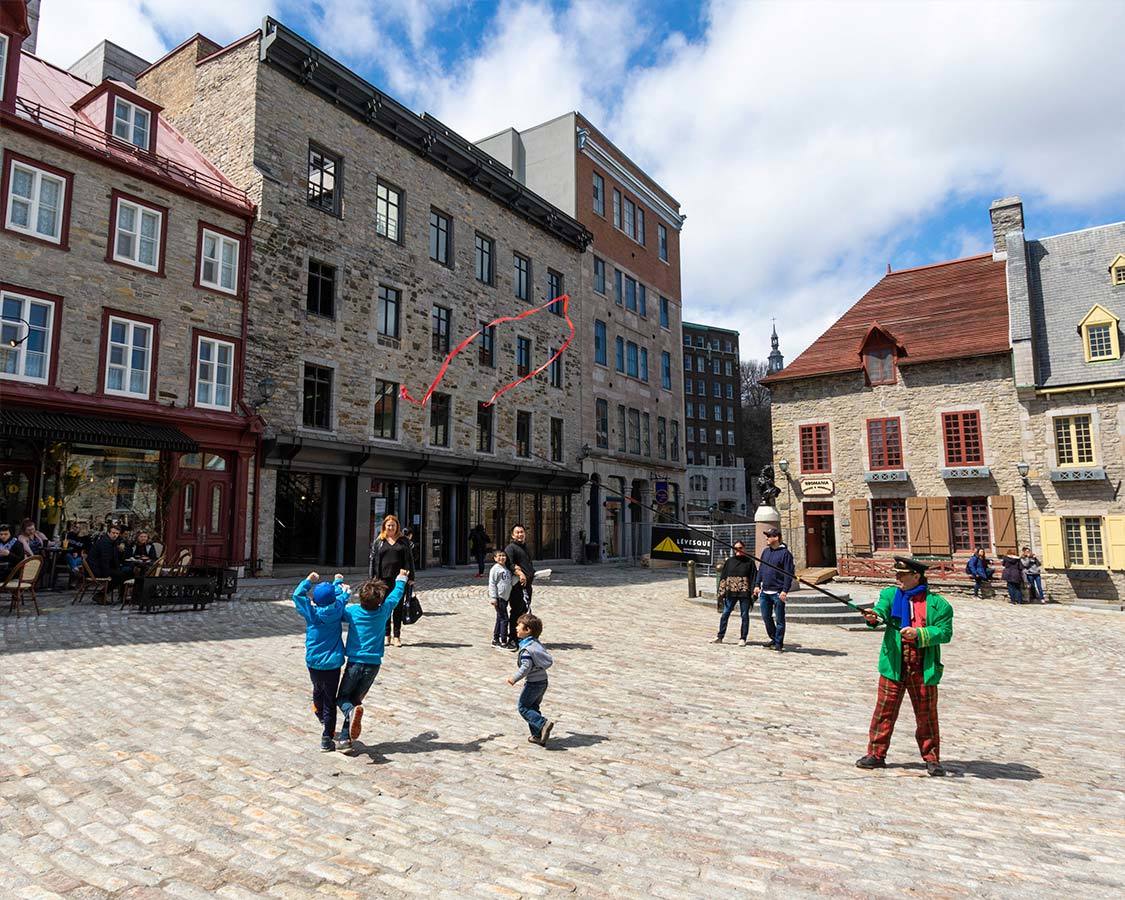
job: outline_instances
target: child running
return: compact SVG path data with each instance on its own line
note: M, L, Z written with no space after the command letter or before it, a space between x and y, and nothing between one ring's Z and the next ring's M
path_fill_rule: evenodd
M518 712L528 723L531 732L528 741L545 747L555 724L540 713L540 706L548 685L547 669L554 663L552 657L538 640L543 628L543 622L534 614L526 613L517 618L516 628L519 650L517 659L519 668L514 676L507 679L507 683L513 686L522 679L526 679L518 701Z
M380 669L385 647L386 626L389 618L403 597L410 574L409 570L401 569L392 591L382 579L374 578L360 585L357 591L358 605L345 606L342 617L349 625L344 651L347 661L336 699L336 703L343 715L343 722L336 738L339 749L348 749L360 735L363 712L363 701Z
M492 646L497 649L509 649L508 638L508 602L512 589L513 575L507 568L507 554L502 549L494 552L494 564L490 570L488 580L488 595L492 606L495 610L495 620Z
M341 575L337 575L332 583L319 584L319 575L314 571L301 581L292 594L294 605L306 622L306 661L313 687L313 710L323 727L320 750L327 753L335 750L336 696L344 652L341 623L349 591Z

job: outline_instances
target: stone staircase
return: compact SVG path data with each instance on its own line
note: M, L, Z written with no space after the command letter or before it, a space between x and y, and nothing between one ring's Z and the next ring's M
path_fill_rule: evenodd
M786 621L795 623L867 628L863 616L854 610L837 601L811 590L805 589L789 593L786 608ZM852 601L850 595L834 586L826 589L839 596ZM872 603L856 603L857 606L870 607Z

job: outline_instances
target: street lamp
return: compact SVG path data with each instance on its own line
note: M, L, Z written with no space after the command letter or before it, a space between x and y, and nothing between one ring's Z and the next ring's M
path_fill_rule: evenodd
M790 464L788 460L783 458L778 461L778 468L785 477L787 498L786 505L786 543L791 537L791 496L790 492L791 486L789 475L788 475Z
M256 411L262 406L269 403L276 390L276 384L273 378L268 374L260 380L257 385L259 396L251 404L252 408Z
M1017 473L1020 477L1025 493L1025 509L1027 528L1028 545L1034 554L1035 550L1030 515L1030 482L1028 477L1030 469L1030 464L1022 460L1016 464Z
M7 342L8 347L14 349L29 339L31 332L31 325L26 319L20 318L7 320L12 323L12 321L21 323L27 327L23 337L18 339L14 337L10 338ZM18 335L18 328L16 332Z

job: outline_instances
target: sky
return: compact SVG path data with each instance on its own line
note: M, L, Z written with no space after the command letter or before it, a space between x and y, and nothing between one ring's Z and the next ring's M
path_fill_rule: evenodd
M510 126L525 128L577 108L678 199L687 218L681 238L683 318L740 330L743 358L765 358L775 318L783 352L790 361L887 272L985 252L992 246L987 206L998 197L1021 195L1029 237L1044 236L1125 219L1125 120L1123 116L1125 5L1117 0L897 0L886 2L835 0L683 0L85 0L42 0L39 55L66 67L103 36L151 60L198 31L223 44L251 32L271 13L417 112L428 111L472 140Z

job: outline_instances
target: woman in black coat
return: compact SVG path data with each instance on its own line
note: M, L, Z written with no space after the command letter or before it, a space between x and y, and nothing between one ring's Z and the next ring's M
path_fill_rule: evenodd
M372 546L369 567L370 577L383 579L388 585L393 585L398 573L405 568L410 574L406 596L395 608L387 624L386 636L391 637L394 646L402 647L401 634L404 610L414 583L415 570L412 550L409 543L403 535L398 518L392 514L384 518L379 535Z
M734 555L726 560L720 572L718 594L718 599L722 604L722 610L717 637L711 643L722 643L724 638L729 618L736 602L740 605L741 621L739 646L746 646L749 628L749 613L752 606L751 589L756 576L756 569L753 559L746 553L744 544L740 539L734 542Z

